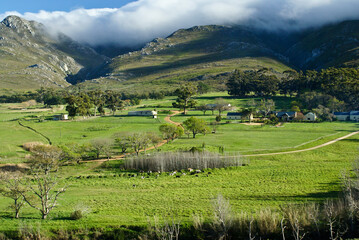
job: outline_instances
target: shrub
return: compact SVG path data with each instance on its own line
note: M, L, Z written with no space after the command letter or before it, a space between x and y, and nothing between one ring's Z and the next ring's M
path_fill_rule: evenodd
M82 218L83 216L83 215L81 210L74 210L76 211L72 212L70 218L73 220L78 220Z
M40 142L26 142L28 143L24 143L22 146L26 151L30 151L35 147L40 145L44 145L44 143Z

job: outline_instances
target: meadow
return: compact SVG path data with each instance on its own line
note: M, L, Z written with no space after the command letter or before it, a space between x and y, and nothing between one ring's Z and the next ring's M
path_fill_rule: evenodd
M25 206L20 220L11 219L11 212L7 207L11 201L0 196L0 231L14 231L25 225L31 225L45 230L62 229L116 228L120 226L145 226L153 216L174 215L184 223L190 223L194 215L201 215L207 219L213 218L212 201L219 193L228 199L236 215L244 211L254 215L257 210L265 208L277 209L282 205L290 203L322 202L329 198L337 198L341 191L341 173L351 169L353 163L359 156L358 148L359 134L349 138L313 151L280 155L247 157L248 165L221 169L207 169L197 176L189 174L177 178L166 173L153 174L125 171L122 166L123 160L119 160L101 163L93 162L64 166L59 174L65 178L61 184L68 184L69 188L60 198L58 207L50 214L50 219L43 221L37 211ZM76 142L85 143L95 138L110 137L117 132L134 132L151 131L158 132L158 128L168 113L160 113L159 120L145 117L127 117L126 111L117 112L115 116L109 116L84 119L79 118L74 121L59 121L45 120L64 110L52 111L18 112L9 109L9 105L2 104L0 108L1 133L0 146L1 163L13 163L24 162L25 151L19 146L26 141L47 141L43 137L17 124L18 118L25 125L33 128L49 137L54 144L60 144ZM310 123L285 123L282 127L264 126L248 126L235 121L227 124L224 119L215 134L199 135L194 139L184 136L160 148L161 152L177 150L187 150L192 147L204 148L209 151L218 152L218 147L223 145L226 152L254 153L275 152L306 148L324 143L359 129L358 123L336 122ZM155 101L147 100L142 102L138 109L151 109L164 110L169 108L174 98L169 97L164 99ZM196 98L203 103L213 103L217 97L223 97L236 106L244 106L249 99L232 99L225 95L212 93ZM188 116L177 115L171 119L180 123L190 116L202 117L209 123L214 121L215 116L197 111L190 111ZM69 215L79 206L89 208L91 213L79 220L70 220ZM292 99L281 98L279 108L285 108Z

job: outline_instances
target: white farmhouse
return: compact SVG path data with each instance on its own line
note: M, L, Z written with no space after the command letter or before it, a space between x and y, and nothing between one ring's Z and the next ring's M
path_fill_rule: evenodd
M351 111L350 114L350 120L353 121L359 121L359 111Z
M248 115L250 116L243 117L243 114L239 112L228 112L227 115L226 119L229 120L245 120L243 119L253 120L253 114Z
M315 121L317 118L316 114L311 112L310 112L304 115L304 121Z
M153 118L157 118L157 111L130 111L129 113L128 111L128 116L152 116Z
M342 121L346 121L350 120L350 112L334 112L334 116L335 116L337 120Z

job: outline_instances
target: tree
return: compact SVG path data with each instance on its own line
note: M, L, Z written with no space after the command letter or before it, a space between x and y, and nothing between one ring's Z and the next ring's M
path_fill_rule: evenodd
M226 85L227 85L228 90L228 94L233 96L237 96L242 97L240 96L245 96L251 92L252 91L251 86L251 82L250 78L248 74L238 70L235 70L230 77Z
M100 90L94 90L96 91L92 91L88 92L89 98L90 96L91 101L93 104L95 109L94 110L94 116L96 116L97 112L97 110L101 108L100 114L102 111L103 107L105 103L105 99L104 92Z
M127 149L131 147L131 145L128 139L128 136L131 134L130 133L125 133L127 132L123 133L116 133L115 136L115 141L121 150L121 153L125 153L127 150Z
M159 128L160 131L163 135L164 139L166 139L168 144L169 140L173 140L174 138L179 137L183 135L183 130L180 126L172 125L174 124L165 123L167 124L162 124Z
M186 114L186 109L190 107L194 107L196 104L196 102L191 98L196 94L197 90L197 87L194 85L190 83L187 83L176 90L175 93L178 97L175 102L172 103L173 107L177 108L182 109L184 110L184 114Z
M183 124L187 130L191 131L193 135L193 139L199 133L205 134L208 132L208 128L205 120L196 118L195 117L191 117L189 118L183 122Z
M203 113L204 116L208 110L210 110L212 109L208 106L204 104L205 105L201 105L197 107L197 110L204 112Z
M197 86L197 90L199 94L203 94L206 93L210 90L210 86L202 82L199 82Z
M91 145L93 149L96 154L97 159L99 158L101 154L105 154L108 159L111 157L113 142L111 139L104 138L100 139L94 139L91 141Z
M255 109L253 108L246 108L244 109L243 109L241 113L242 113L242 117L244 118L248 118L250 124L252 120L252 116L255 111Z
M265 100L267 99L261 99L259 106L260 107L258 107L261 112L264 113L264 117L267 117L269 113L273 111L274 109L275 111L275 102L271 99Z
M218 116L222 116L221 115L222 112L230 109L231 108L229 103L227 102L222 98L217 98L215 102L215 106L214 109L217 110L218 110Z
M120 93L116 93L110 90L106 91L106 105L112 112L114 116L117 109L123 109L125 106L125 102L121 100L121 95Z
M146 134L148 139L149 139L154 148L157 149L157 146L162 140L160 136L158 136L158 134L154 132L147 132Z
M32 153L30 160L30 173L31 177L28 182L29 192L30 196L22 194L26 203L28 203L30 207L39 210L42 216L42 219L46 219L49 213L56 207L58 198L60 194L65 193L66 187L58 188L55 191L55 187L59 184L59 180L56 174L59 168L60 163L59 159L61 155L61 150L56 147L44 145L40 145L33 148Z
M19 172L5 172L0 175L0 180L3 184L2 183L2 188L0 188L0 194L4 196L13 200L13 202L10 207L14 210L15 216L13 216L17 219L19 218L20 212L25 203L25 201L23 195L25 195L27 191L23 184L22 183L23 174Z
M144 144L144 138L143 134L139 133L134 133L132 134L127 136L127 140L128 140L132 148L135 152L138 157L140 151L142 148Z

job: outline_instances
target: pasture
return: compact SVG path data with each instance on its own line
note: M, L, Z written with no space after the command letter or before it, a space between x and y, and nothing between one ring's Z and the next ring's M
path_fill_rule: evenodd
M70 229L115 228L121 226L146 226L149 217L175 214L184 223L192 222L192 215L200 215L208 219L212 217L212 199L219 193L229 200L234 212L238 215L242 212L255 213L258 209L267 208L278 209L281 205L291 203L322 202L328 198L336 198L341 192L341 172L350 170L354 161L358 158L359 133L349 138L313 151L280 155L249 157L245 159L250 163L245 166L222 169L207 169L197 176L189 174L177 178L166 173L156 174L139 173L123 170L122 160L101 163L93 162L64 166L59 174L64 177L62 184L68 184L69 188L59 201L59 205L50 215L50 220L42 221L38 213L26 205L20 220L13 220L7 207L11 201L0 196L0 232L15 230L27 224L47 230L52 229ZM127 117L127 111L117 112L115 116L93 117L86 119L78 118L73 121L56 121L50 120L54 114L61 113L63 109L40 111L35 109L31 111L20 111L10 110L9 105L4 104L0 105L0 158L0 164L25 162L26 152L19 146L25 142L34 141L42 141L46 143L46 139L32 131L19 125L18 119L24 124L47 136L55 144L86 143L95 138L112 137L115 132L143 132L151 131L159 133L158 128L168 113L160 113L158 120L148 117ZM247 126L235 121L228 123L224 119L215 134L199 135L195 138L184 136L160 147L161 152L180 150L188 150L193 147L204 148L208 151L217 152L219 147L224 147L225 152L238 152L242 154L276 152L307 148L327 142L359 129L358 123L336 122L312 123L285 123L282 127L264 126ZM169 108L174 98L170 97L157 101L145 100L138 109L174 110ZM245 106L248 99L231 99L224 95L211 93L198 98L201 103L213 103L217 97L225 97L235 106ZM187 116L177 115L171 118L177 122L183 122L189 115L205 119L209 123L214 121L215 117L208 112L205 116L200 111L190 111ZM77 205L86 206L91 212L81 220L70 220L69 216ZM280 105L285 109L292 99L281 98Z

